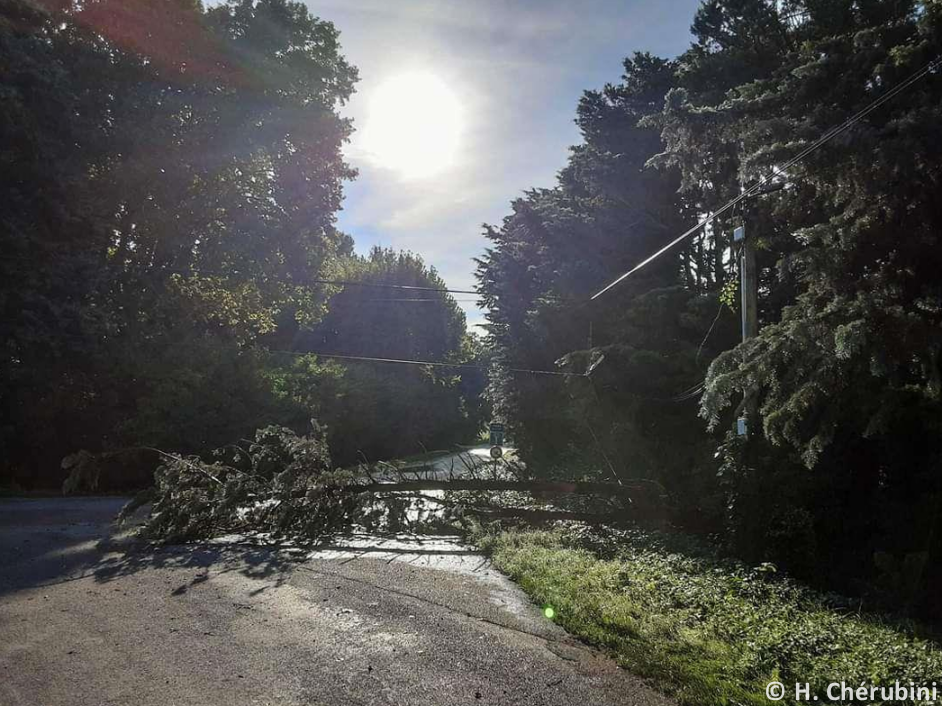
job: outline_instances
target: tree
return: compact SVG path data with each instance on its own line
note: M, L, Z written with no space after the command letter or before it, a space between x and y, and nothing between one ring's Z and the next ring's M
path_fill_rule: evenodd
M257 357L249 349L287 306L308 322L324 315L324 294L317 275L348 244L333 226L343 181L354 176L339 152L352 127L335 110L351 94L357 73L340 55L335 27L310 16L303 4L278 0L233 2L204 11L194 1L50 3L46 13L16 0L4 2L0 40L5 64L18 68L4 77L4 181L3 243L12 256L0 299L10 327L3 359L3 404L12 423L4 430L5 464L26 480L39 468L55 476L59 458L78 447L95 449L171 438L215 445L229 439L234 428L250 431L240 410L262 404ZM220 404L218 419L200 433L192 428L196 408L181 409L178 402L218 391L221 358L231 362L227 373L248 376L228 381L240 404ZM208 430L229 427L224 440Z
M350 258L343 263L340 276L357 284L344 287L329 299L329 312L310 332L303 335L303 345L313 351L351 355L437 361L446 359L458 350L465 332L465 317L454 300L445 290L447 285L433 268L428 268L418 255L374 247L366 258ZM427 289L399 289L395 287L415 287Z
M942 610L928 588L938 577L942 547L940 411L942 338L938 190L942 154L933 132L940 113L938 70L926 75L783 174L778 166L940 56L942 20L938 2L707 0L694 16L694 46L671 62L636 54L619 85L586 94L577 113L583 137L554 189L529 192L500 227L485 231L493 245L479 264L479 286L487 305L495 360L506 368L560 364L575 372L589 370L598 400L578 392L585 379L554 387L503 373L491 379L494 406L511 417L527 453L604 450L590 465L601 474L606 466L633 467L664 483L682 511L673 517L688 527L722 535L727 546L751 560L775 560L798 575L838 589L879 597L902 609ZM758 250L761 333L747 344L735 345L736 256L730 233L743 221ZM770 178L783 189L746 202L641 269L592 305L585 298L762 178ZM758 400L761 426L747 441L728 433L737 405L748 392ZM695 426L693 400L702 393L700 412L720 440L719 463L711 461L711 441ZM572 454L559 464L574 472Z
M806 571L828 567L834 580L883 570L872 562L875 553L917 557L924 567L939 553L939 415L942 290L936 276L942 255L938 237L940 213L936 205L942 155L931 132L939 117L939 80L932 74L868 115L844 137L832 141L794 167L785 178L794 185L755 209L774 224L759 241L765 265L762 316L766 325L756 340L719 357L712 365L702 411L714 426L722 424L722 414L744 390L758 391L764 436L772 447L752 452L779 459L767 469L750 464L748 454L731 447L730 463L759 502L737 513L752 552L775 535L788 544L788 532L814 539L818 563ZM769 69L739 84L736 76L722 100L690 93L687 102L667 111L666 132L689 135L686 123L709 111L738 140L734 153L741 179L747 183L801 149L813 139L903 81L937 56L940 48L940 12L936 3L806 3L793 3L786 43ZM694 64L690 77L731 60L724 46ZM709 9L718 19L737 12L733 3L714 2ZM700 44L717 43L716 22L705 28ZM709 179L691 161L689 179ZM800 491L783 494L768 491L784 484ZM787 517L807 519L782 530ZM704 149L692 141L683 152ZM766 13L782 12L766 2Z
M353 257L338 264L338 276L349 283L330 297L328 314L311 329L304 329L291 317L265 342L305 356L292 365L323 373L293 375L289 395L302 400L326 426L334 460L348 465L364 459L385 460L427 449L438 449L471 440L481 427L483 410L478 402L483 384L482 371L460 366L478 364L483 351L468 341L464 315L452 297L444 291L446 283L416 255L374 247L367 257ZM455 368L362 360L332 359L330 355L453 363ZM395 287L417 287L426 289L399 289Z
M723 318L710 341L703 338L716 314L716 304L703 295L721 287L698 242L677 256L659 261L595 303L588 297L688 225L691 211L678 197L678 172L645 166L664 148L657 130L644 122L660 111L667 93L676 84L674 63L639 53L625 62L622 83L584 94L576 117L585 141L573 149L556 188L532 191L512 205L513 212L500 227L485 231L493 246L478 263L479 288L488 310L488 328L499 372L491 381L490 395L497 414L507 417L524 454L541 473L589 471L608 477L644 477L667 483L682 477L691 488L709 444L708 435L688 422L695 408L695 389L712 354L729 339L731 317ZM508 372L507 368L552 369L559 363L566 372L591 372L590 377L562 380ZM705 495L677 494L682 506L700 503Z

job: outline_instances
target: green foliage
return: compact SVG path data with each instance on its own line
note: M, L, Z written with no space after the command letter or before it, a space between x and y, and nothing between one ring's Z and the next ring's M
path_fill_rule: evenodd
M717 310L716 294L728 277L728 266L700 241L681 253L679 261L659 260L598 302L585 302L598 288L660 247L667 236L688 226L692 209L678 199L678 172L646 168L646 163L664 148L657 130L644 123L662 107L666 93L676 84L674 63L640 53L626 61L622 83L584 94L576 115L585 143L575 147L555 189L534 190L512 204L513 213L498 227L485 231L493 245L478 266L479 290L488 309L488 331L496 368L488 393L496 415L505 417L524 458L539 472L657 479L675 492L680 514L691 521L717 514L718 493L710 488L712 444L703 427L690 423L702 374L713 355L730 345L737 327L728 309ZM557 365L575 374L592 370L589 380L575 378L567 382L506 372L507 368L551 369Z
M303 329L297 321L287 321L266 341L269 345L305 355L289 363L289 370L309 369L316 374L308 378L293 371L285 391L326 425L334 458L341 464L390 459L425 449L442 448L472 439L482 425L484 411L478 401L485 382L484 372L473 368L400 365L381 362L317 359L319 354L477 365L484 363L481 346L468 340L464 315L452 297L444 292L385 288L374 285L387 285L446 289L444 281L416 255L375 248L366 258L352 257L337 262L342 280L371 286L346 285L329 299L327 315L310 329ZM321 380L316 376L317 367L328 374Z
M313 415L324 424L334 458L339 465L346 466L361 462L393 459L424 449L446 448L473 437L479 423L465 408L457 378L441 373L438 368L396 366L380 363L353 363L346 365L310 354L301 356L273 356L281 359L283 367L275 368L272 374L276 381L276 389L284 402L292 404L297 413L291 425L297 427Z
M871 591L886 597L888 575L897 575L896 608L909 611L915 599L922 609L939 612L931 587L937 572L925 564L907 574L886 571L874 562L873 556L939 556L940 438L939 360L942 353L942 289L938 286L939 216L934 204L942 175L938 141L928 136L939 119L939 78L929 76L862 121L845 139L835 140L790 170L788 189L752 202L745 215L752 232L760 234L760 314L764 323L758 338L718 357L711 366L700 411L714 428L727 425L729 411L746 391L756 391L764 440L725 449L740 481L729 485L730 494L756 499L737 513L739 547L752 555L756 537L767 537L769 552L792 542L772 541L783 525L818 557L817 574L828 582L856 592L869 579ZM727 185L709 200L724 198L736 182L749 182L801 149L809 141L899 83L937 55L942 44L938 3L795 3L796 24L785 22L785 11L772 3L749 3L763 18L742 12L743 2L717 0L703 6L696 27L701 42L680 60L688 65L683 99L668 104L659 120L674 164L689 183ZM733 38L759 35L774 25L781 40L753 44ZM726 154L723 170L701 156L719 148ZM702 90L699 78L710 75L718 91Z
M273 351L315 350L297 335L302 326L334 352L464 362L465 319L450 296L433 306L365 305L360 294L321 284L329 276L444 287L442 280L415 256L378 250L366 259L352 257L352 239L334 229L344 181L355 176L340 152L353 127L337 111L352 92L358 74L341 55L336 28L312 16L303 3L286 0L235 0L206 9L192 1L45 3L46 12L22 0L0 3L0 65L10 68L0 78L0 186L4 195L0 216L0 304L3 350L0 355L1 475L29 485L55 486L64 474L58 460L81 449L95 458L129 447L149 446L195 454L249 434L263 423L283 424L301 432L316 414L324 413L339 458L353 462L361 451L379 459L428 443L445 444L473 435L480 423L469 379L416 370L396 378L358 368L297 362ZM111 487L127 487L100 466L87 478ZM149 471L128 473L137 485L147 482ZM376 350L378 340L400 343L396 350ZM395 419L386 438L378 432L387 417Z
M333 294L328 302L329 312L310 331L296 335L294 346L305 351L414 360L446 361L459 353L465 331L465 316L451 295L446 292L394 289L383 286L424 287L443 290L448 287L433 267L426 266L421 257L412 253L374 247L367 257L351 257L338 262L340 279L360 283L366 286L348 286Z
M231 532L251 532L277 539L287 537L315 540L346 526L362 512L362 499L355 495L341 493L343 486L351 480L350 474L331 471L327 444L322 432L316 428L311 436L301 437L283 427L269 427L258 430L252 443L220 448L213 452L211 463L196 457L174 457L164 460L157 470L154 489L147 496L154 503L144 533L153 540L175 542L212 537Z
M324 295L316 281L321 268L345 247L333 225L342 181L354 175L339 152L352 127L335 110L352 92L357 73L340 55L334 26L311 17L303 4L284 0L236 1L205 11L195 2L96 2L42 11L20 0L5 0L0 8L0 64L9 68L0 79L4 205L0 211L0 244L6 254L0 272L4 350L0 359L3 471L28 483L48 484L58 473L58 459L82 447L91 451L141 444L166 445L190 452L255 429L260 418L278 420L277 401L263 384L263 362L252 346L289 304L315 320L324 313Z
M285 427L271 426L257 430L253 439L221 447L203 457L164 454L153 487L141 493L124 508L119 519L128 517L141 506L152 505L142 534L151 540L168 543L217 538L230 533L244 534L260 540L315 543L352 530L395 533L446 524L462 513L461 505L428 509L422 495L363 489L394 467L361 465L352 470L336 470L331 461L325 429L312 420L312 432L304 437ZM411 479L421 477L421 471L415 471Z
M496 532L478 537L498 567L517 581L537 604L553 606L556 621L575 634L612 652L622 666L651 679L685 704L766 704L765 687L769 681L810 684L812 693L824 695L827 683L844 680L849 684L929 684L942 678L942 648L876 616L849 614L838 597L819 594L774 576L774 567L766 564L755 568L722 559L687 539L632 532L608 536L587 532L577 526L557 532L514 531Z
M694 45L672 61L639 54L628 60L621 83L586 93L576 114L583 138L553 189L532 191L515 203L501 227L486 230L492 244L478 271L496 363L505 367L547 367L558 361L574 372L593 371L590 379L565 386L529 382L504 372L494 377L489 391L495 410L509 419L526 458L547 469L552 456L570 473L617 471L661 480L675 499L677 523L715 536L753 562L773 559L804 578L848 592L891 601L897 610L942 616L937 585L942 568L942 475L942 304L939 194L942 160L936 129L941 117L939 71L932 72L782 174L777 167L938 57L942 47L942 11L938 2L708 0L693 17ZM730 235L741 224L755 245L758 269L760 336L737 346L737 252ZM586 298L764 176L784 187L744 201L592 303ZM758 406L748 443L726 437L748 393ZM902 566L907 556L929 556L901 571L873 559L886 553ZM712 439L694 417L699 396L701 416Z

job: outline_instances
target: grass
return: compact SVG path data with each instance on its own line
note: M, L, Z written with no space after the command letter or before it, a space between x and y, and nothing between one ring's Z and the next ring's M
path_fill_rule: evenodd
M937 644L917 637L891 622L856 614L836 605L834 599L773 575L773 566L754 568L721 559L683 540L636 532L621 533L617 538L577 535L571 529L554 531L512 530L478 534L477 542L490 553L496 566L520 584L536 603L553 608L555 622L586 641L610 651L622 667L647 678L684 704L770 704L765 695L766 684L774 679L786 684L794 697L794 683L808 683L824 704L826 684L843 681L851 686L942 682L942 652Z

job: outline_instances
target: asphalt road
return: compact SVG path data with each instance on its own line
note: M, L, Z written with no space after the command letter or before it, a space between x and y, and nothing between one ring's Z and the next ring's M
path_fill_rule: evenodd
M313 553L225 543L152 549L110 529L109 522L123 501L115 498L0 500L0 706L35 706L308 704L338 706L347 704L448 705L458 704L665 705L670 703L604 657L568 637L483 559L452 539L385 541L372 537L351 537Z
M414 474L416 478L431 480L448 480L452 478L467 477L473 473L486 473L493 462L489 454L489 447L483 446L478 446L456 453L446 453L434 458L401 465L396 472L390 471L379 475L379 479L393 482L399 479L401 475L411 478Z

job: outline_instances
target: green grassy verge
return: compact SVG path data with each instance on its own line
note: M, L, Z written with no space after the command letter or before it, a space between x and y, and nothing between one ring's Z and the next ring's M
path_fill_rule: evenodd
M553 608L554 619L575 636L611 651L621 666L647 678L685 704L769 704L764 688L772 679L786 684L794 697L794 683L809 683L823 705L826 685L833 682L874 685L942 682L942 651L937 644L913 636L897 625L842 610L825 596L771 575L770 566L753 569L694 549L681 551L668 538L636 532L625 533L601 545L563 531L512 530L478 535L477 542L490 553L496 566L520 584L536 603ZM780 703L795 703L788 697Z

